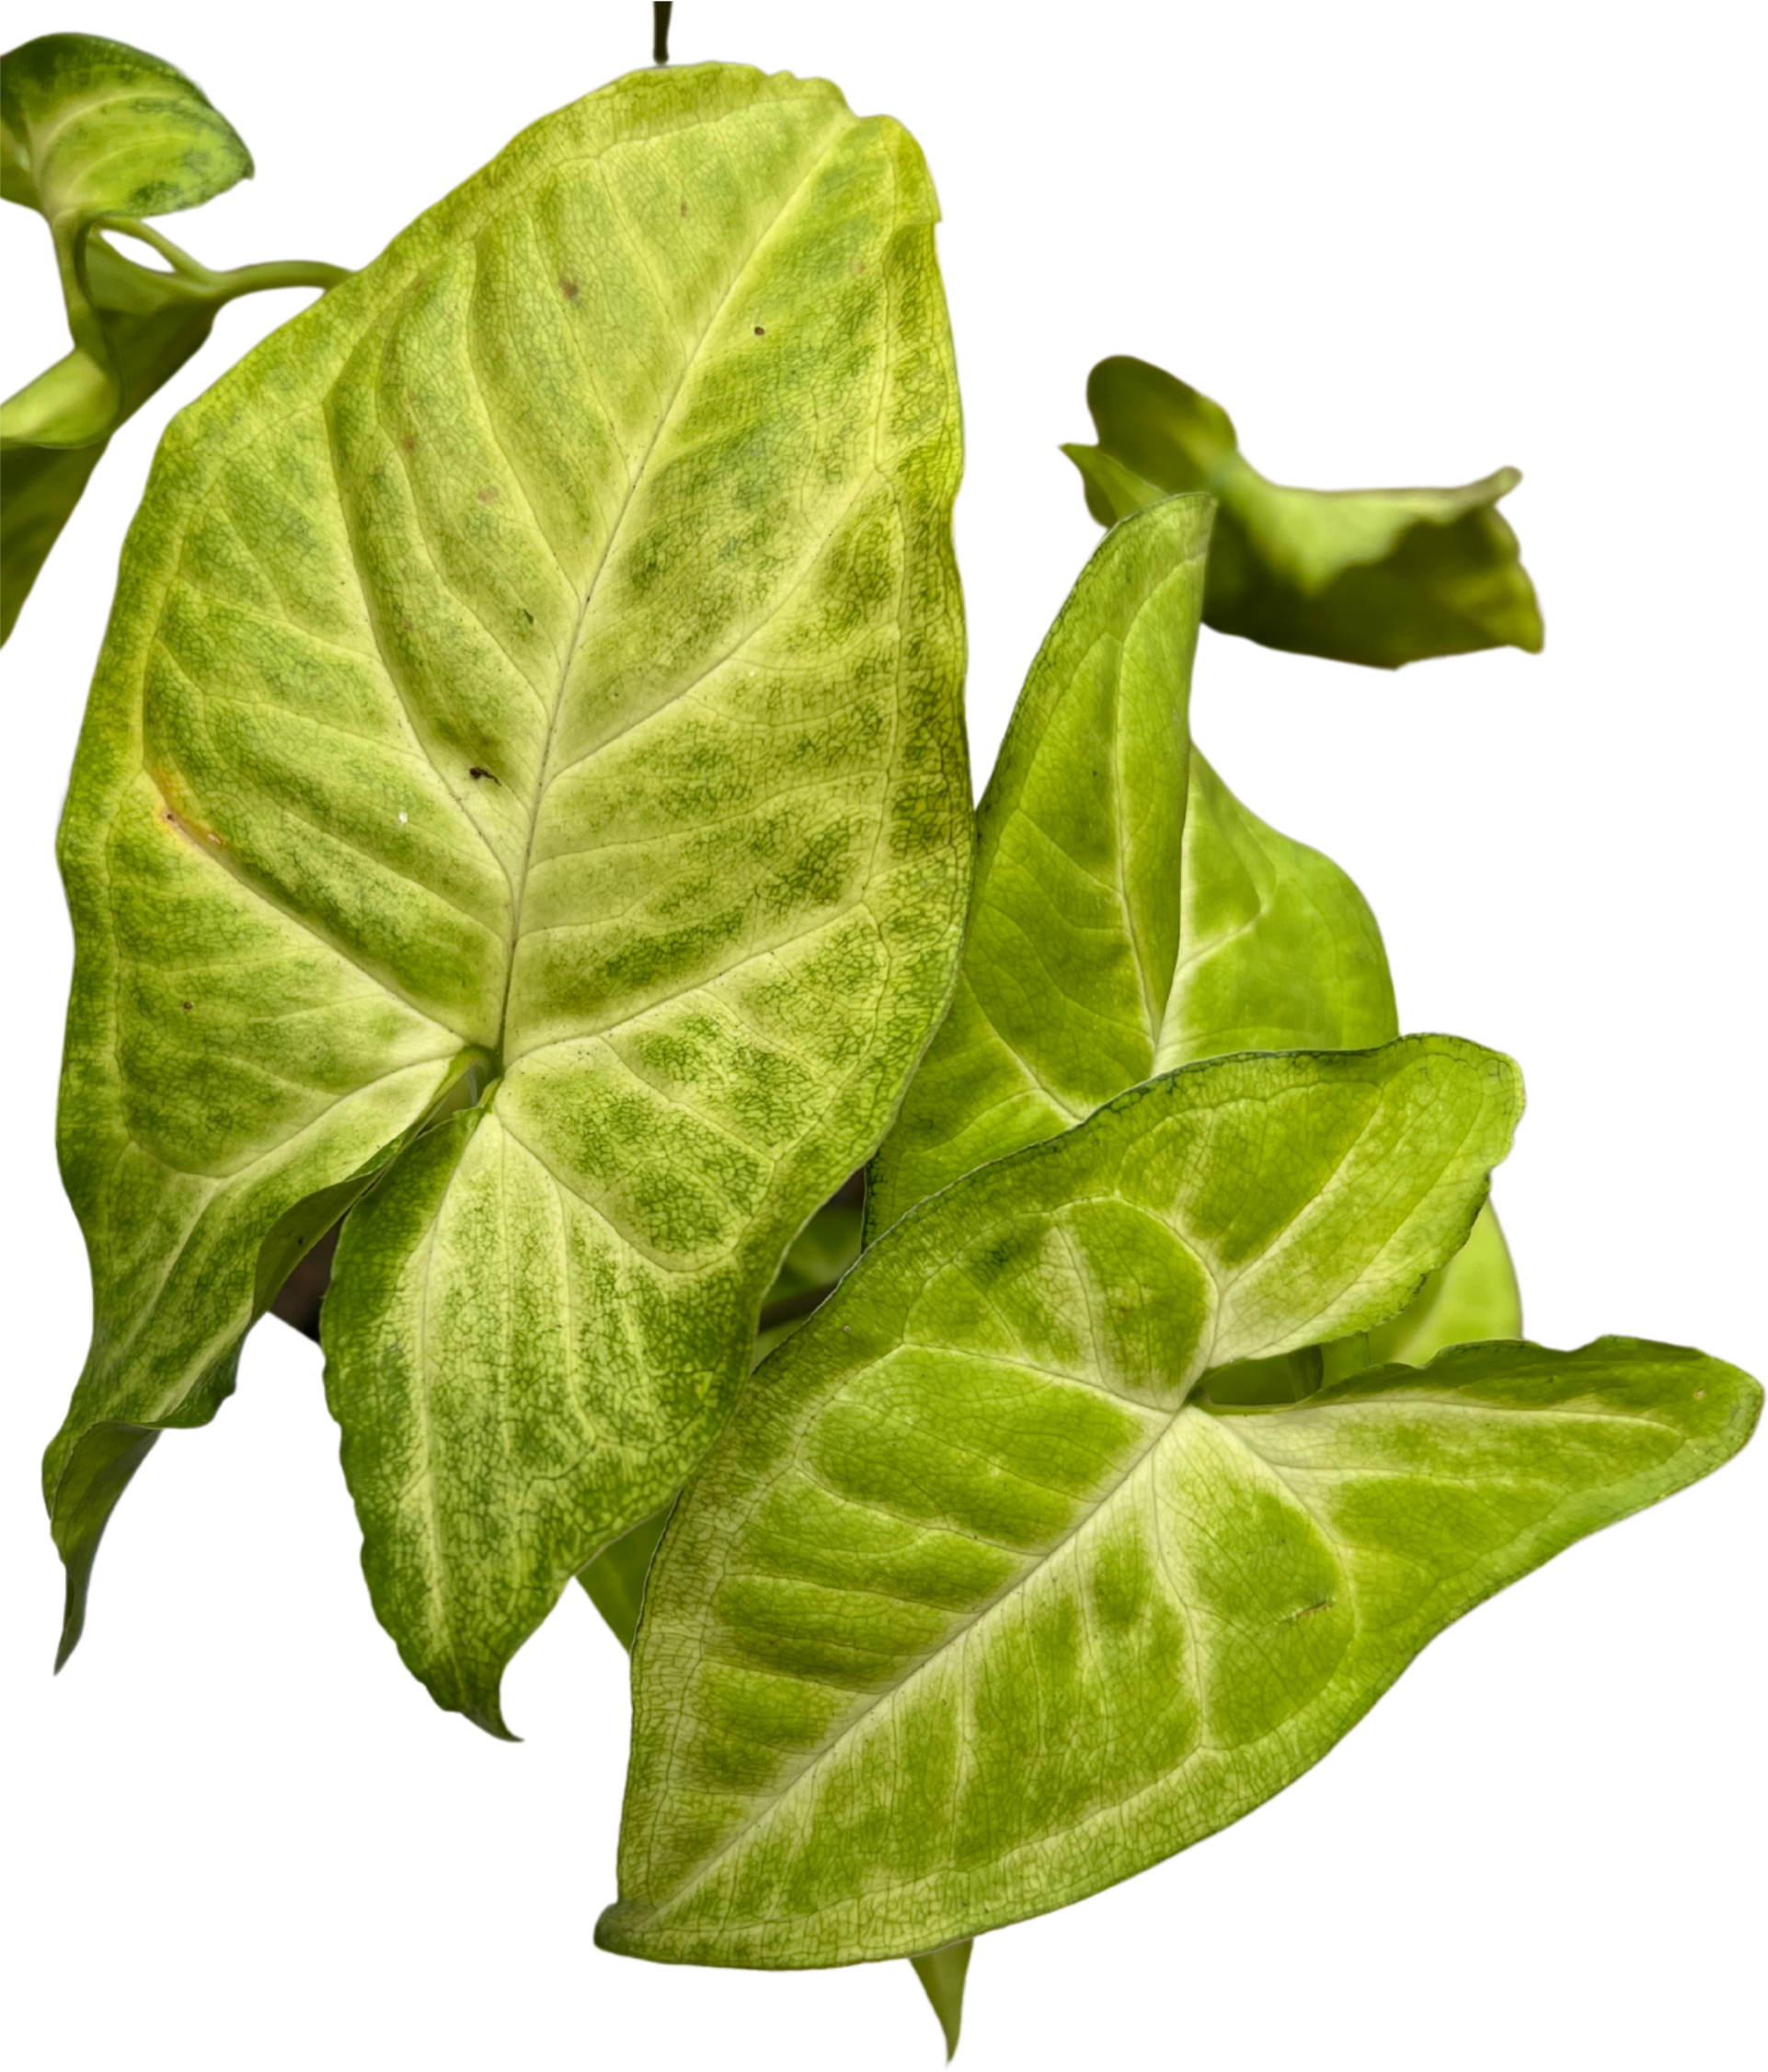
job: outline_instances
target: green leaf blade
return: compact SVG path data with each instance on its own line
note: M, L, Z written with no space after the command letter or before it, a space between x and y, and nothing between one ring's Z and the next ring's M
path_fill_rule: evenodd
M1383 668L1506 645L1538 652L1544 639L1539 607L1512 530L1495 507L1521 479L1513 468L1456 488L1326 492L1290 488L1267 480L1242 457L1233 424L1220 406L1159 368L1129 357L1102 361L1088 378L1088 400L1100 443L1063 448L1082 474L1089 511L1102 524L1120 521L1158 494L1208 489L1221 503L1204 617L1212 627L1276 647Z
M1200 1058L1253 1048L1371 1047L1398 1035L1391 979L1376 922L1356 887L1330 859L1267 826L1237 801L1190 739L1188 696L1212 507L1206 496L1175 495L1139 511L1113 529L1089 562L1034 662L978 813L979 853L969 933L956 998L868 1173L867 1230L877 1234L916 1202L983 1163L1069 1128L1129 1087Z
M579 1579L609 1629L629 1653L632 1647L642 1607L644 1587L650 1563L668 1520L669 1511L666 1507L635 1526L601 1551L579 1574Z
M208 200L253 173L251 156L237 133L193 82L164 61L120 41L80 34L53 34L17 47L0 61L0 187L7 200L39 210L54 224L113 215L145 217L187 210Z
M914 1953L1049 1906L1075 1852L1062 1837L1096 1817L1131 1853L1142 1848L1119 1811L1185 1764L1200 1733L1205 1697L1188 1667L1193 1616L1167 1586L1151 1527L1200 1471L1217 1480L1218 1421L1185 1400L1204 1369L1361 1330L1393 1311L1464 1241L1521 1102L1513 1067L1452 1038L1415 1038L1371 1053L1227 1059L1139 1088L1064 1136L980 1171L895 1225L770 1367L681 1501L653 1568L635 1660L635 1738L621 1860L622 1897L597 1931L605 1946L657 1959L792 1967ZM1297 1558L1326 1597L1328 1553L1305 1537ZM1154 1859L1126 1865L1074 1872L1069 1898ZM1260 1495L1254 1522L1227 1545L1250 1547L1275 1512ZM1171 1666L1149 1689L1148 1663Z
M955 2056L960 2038L965 1985L974 1945L968 1940L912 1958L914 1970L939 2022L946 2041L947 2062Z
M1515 1270L1496 1213L1487 1202L1464 1245L1446 1265L1429 1277L1416 1300L1403 1312L1369 1334L1370 1362L1376 1366L1402 1363L1421 1368L1452 1345L1522 1336L1522 1306Z
M1184 820L1182 959L1166 1007L1152 1069L1165 1072L1191 1060L1242 1050L1373 1047L1400 1034L1393 985L1375 916L1356 886L1329 858L1269 827L1236 798L1200 753L1193 750Z
M867 1231L881 1231L918 1200L972 1169L1068 1127L1150 1074L1178 953L1183 801L1190 756L1187 707L1211 516L1206 498L1166 499L1112 532L1088 564L1033 663L978 814L978 864L963 966L952 1007L867 1177Z
M929 182L913 142L887 120L857 121L827 86L716 66L631 77L542 123L174 422L134 530L63 835L79 952L63 1105L71 1189L93 1245L101 1322L76 1424L141 1388L108 1320L128 1277L108 1235L126 1211L144 1230L132 1305L155 1322L155 1231L229 1233L189 1328L234 1345L249 1315L237 1264L293 1201L281 1148L300 1139L304 1192L342 1178L368 1154L343 1125L378 1084L378 1152L431 1109L457 1055L476 1053L488 1106L391 1166L343 1242L323 1334L353 1460L396 1459L424 1387L408 1365L420 1329L430 1367L482 1396L434 1425L436 1490L475 1506L443 1567L459 1601L431 1603L440 1574L373 1465L358 1480L371 1576L444 1700L496 1722L496 1669L575 1571L679 1485L745 1373L758 1305L793 1234L874 1145L950 991L968 882L970 811L961 720L962 619L948 532L960 451ZM529 1399L568 1437L541 1499L523 1467L480 1518L489 1405ZM539 1276L562 1307L541 1327L508 1280L483 1291L510 1330L494 1345L460 1303L425 1310L421 1257ZM191 1368L163 1358L155 1388L175 1407ZM204 1130L202 1177L172 1207Z
M1515 1343L1454 1347L1424 1369L1374 1369L1294 1406L1246 1412L1182 1408L1126 1482L1136 1500L1098 1506L1032 1585L968 1601L941 1645L906 1651L901 1669L855 1652L841 1671L851 1696L832 1700L780 1812L732 1835L756 1779L708 1757L721 1734L760 1726L783 1741L814 1723L792 1713L776 1670L753 1612L741 1626L710 1603L729 1666L718 1680L705 1669L679 1788L653 1815L643 1763L629 1793L622 1903L603 1917L599 1940L628 1953L670 1960L789 1967L905 1953L916 1933L970 1934L1069 1903L1205 1837L1271 1796L1327 1752L1436 1632L1579 1539L1711 1473L1745 1443L1760 1414L1761 1389L1733 1367L1683 1348L1610 1338L1568 1354ZM639 1655L639 1696L693 1674L682 1628L656 1613L660 1638ZM901 1555L873 1530L867 1586L880 1600L927 1594ZM765 1544L741 1528L730 1567L789 1554L783 1534ZM655 1594L672 1603L690 1542L666 1547ZM831 1569L845 1548L824 1520L818 1542Z

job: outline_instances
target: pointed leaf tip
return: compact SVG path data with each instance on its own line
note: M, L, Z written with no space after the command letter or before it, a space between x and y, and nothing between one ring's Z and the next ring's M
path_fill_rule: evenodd
M913 1969L940 2024L946 2043L947 2063L955 2057L960 2037L966 1981L974 1945L970 1939L911 1958Z

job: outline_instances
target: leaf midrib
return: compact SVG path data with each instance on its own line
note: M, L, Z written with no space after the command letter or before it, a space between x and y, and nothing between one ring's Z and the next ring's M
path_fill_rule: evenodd
M920 1657L900 1678L874 1695L779 1791L770 1795L754 1820L741 1826L677 1889L646 1908L653 1918L675 1906L711 1876L720 1861L736 1849L882 1705L892 1702L979 1624L1014 1598L1048 1563L1064 1554L1108 1507L1115 1504L1140 1471L1177 1431L1188 1411L1209 1415L1190 1400L1190 1391L1169 1410L1114 1390L1102 1391L1102 1383L1057 1375L1061 1383L1111 1394L1131 1410L1161 1421L1142 1444L1126 1458L1111 1486L1096 1496L1050 1546L1025 1552L1026 1566L959 1622L949 1634ZM1223 1313L1234 1288L1249 1269L1227 1270L1207 1244L1181 1226L1174 1233L1209 1276L1212 1296L1208 1327L1210 1352L1198 1361L1198 1376L1217 1363ZM1286 1223L1278 1237L1278 1246L1291 1242L1303 1219L1320 1206L1334 1190L1348 1162L1385 1105L1379 1102L1341 1153L1322 1188ZM1456 1162L1485 1111L1483 1103L1452 1155L1442 1158L1438 1178L1419 1199L1428 1198ZM1340 1299L1347 1300L1375 1273L1399 1231L1394 1231ZM792 1465L804 1471L803 1447L815 1418L832 1399L821 1399L810 1419L798 1430L792 1450ZM1114 1189L1106 1189L1087 1199L1114 1200L1150 1214L1142 1204L1130 1202ZM710 1597L698 1628L698 1646L706 1647ZM916 1521L926 1530L949 1529L929 1520ZM862 1509L872 1507L850 1496L844 1500ZM880 1364L876 1357L863 1363L866 1369ZM1416 1212L1417 1204L1399 1227L1403 1230ZM1255 1451L1244 1441L1237 1441L1243 1451ZM1316 1324L1320 1311L1306 1322Z
M665 433L672 423L690 378L706 344L763 249L800 200L809 187L850 132L850 125L839 124L794 188L757 235L683 361L681 371L609 528L601 555L586 578L572 635L559 670L529 827L518 869L513 875L509 955L496 1034L492 1043L493 1078L503 1071L514 976L522 938L522 919L537 833L549 785L565 708L565 696L575 663L581 652L597 590Z

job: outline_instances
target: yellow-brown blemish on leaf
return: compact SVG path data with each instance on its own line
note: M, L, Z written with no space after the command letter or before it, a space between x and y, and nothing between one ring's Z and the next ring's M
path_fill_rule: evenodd
M224 838L188 811L180 811L168 803L163 803L157 818L184 841L194 846L203 843L224 850L228 845ZM163 800L167 787L160 784Z
M488 486L477 490L477 499L483 504L489 504L499 500L499 489L495 486Z
M558 285L561 292L568 303L578 299L580 292L579 284L576 280L568 277L560 276Z
M1305 1606L1288 1615L1280 1623L1296 1623L1319 1614L1333 1608L1336 1603L1335 1597L1327 1597L1309 1605Z

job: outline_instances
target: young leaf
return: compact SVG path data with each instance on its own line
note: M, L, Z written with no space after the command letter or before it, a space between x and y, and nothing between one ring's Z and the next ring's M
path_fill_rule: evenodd
M976 1172L897 1223L764 1371L678 1505L652 1570L635 1654L635 1728L620 1858L621 1898L597 1929L604 1947L668 1960L801 1966L923 1952L1087 1891L1168 1852L1167 1810L1217 1805L1190 1766L1222 1703L1269 1734L1315 1692L1271 1658L1318 1635L1329 1681L1346 1621L1311 1616L1343 1593L1329 1550L1268 1480L1246 1483L1226 1426L1185 1401L1206 1369L1365 1329L1393 1312L1464 1240L1521 1107L1520 1081L1509 1060L1450 1037L1416 1037L1365 1053L1242 1057L1195 1066L1136 1089L1064 1135ZM1248 1767L1276 1790L1284 1749L1252 1748Z
M1275 647L1380 668L1508 644L1538 652L1544 637L1538 605L1513 532L1495 507L1521 479L1512 468L1461 488L1326 492L1282 487L1260 475L1240 454L1234 425L1221 406L1162 370L1132 358L1112 358L1094 368L1087 393L1100 443L1063 447L1083 475L1089 511L1108 526L1168 493L1208 488L1221 502L1203 614L1211 627Z
M113 432L203 344L223 303L269 286L327 286L342 276L337 269L298 262L210 274L133 219L196 207L252 173L244 142L191 81L156 57L99 37L55 34L22 46L0 60L0 189L7 199L43 213L52 232L74 345L70 353L0 406L0 644L5 640ZM100 228L117 221L163 247L177 261L169 274L139 267L106 243Z
M1200 1057L1245 1048L1367 1048L1397 1035L1391 980L1374 917L1353 884L1326 858L1268 827L1238 802L1189 741L1188 699L1212 509L1207 496L1166 498L1112 530L1091 558L1033 663L978 813L978 859L965 956L953 1004L867 1176L867 1231L877 1234L915 1203L981 1164L1068 1128L1131 1086Z
M322 1329L375 1605L437 1698L497 1728L500 1668L591 1554L666 1502L718 1426L747 1367L758 1304L791 1237L875 1143L950 991L967 887L970 813L960 713L962 619L948 534L959 430L927 174L912 140L887 120L856 120L829 86L717 66L633 75L545 120L176 420L132 532L75 774L62 845L78 944L63 1109L63 1169L94 1259L93 1355L46 1469L52 1504L86 1447L212 1413L204 1379L251 1322L265 1233L423 1116L463 1046L478 1054L483 1099L416 1142L343 1230Z
M106 215L149 216L189 210L226 190L254 171L250 155L237 133L194 83L163 60L113 40L81 34L52 34L20 46L0 58L0 195L41 212L57 232Z

